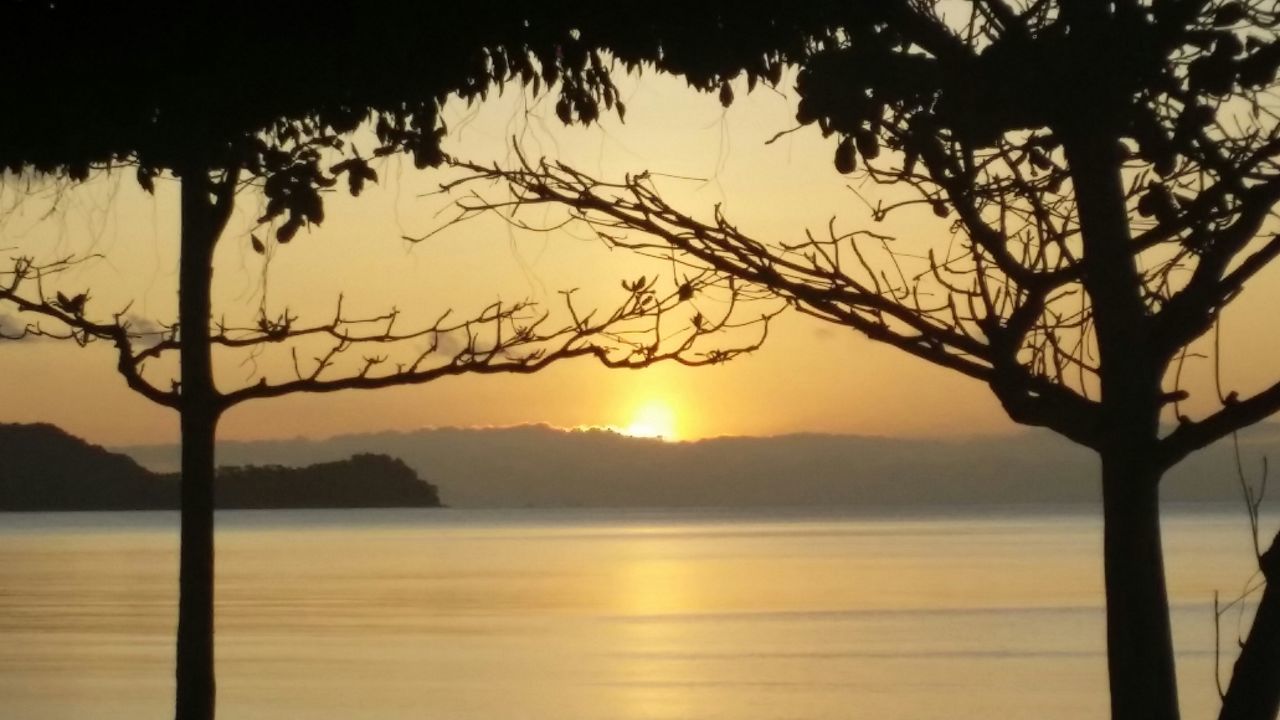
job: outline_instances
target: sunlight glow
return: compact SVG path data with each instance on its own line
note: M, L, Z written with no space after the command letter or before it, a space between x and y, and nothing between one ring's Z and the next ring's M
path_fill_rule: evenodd
M671 407L664 402L655 400L649 400L634 411L630 423L620 431L624 434L632 437L661 439L669 441L676 440L676 426L675 415Z

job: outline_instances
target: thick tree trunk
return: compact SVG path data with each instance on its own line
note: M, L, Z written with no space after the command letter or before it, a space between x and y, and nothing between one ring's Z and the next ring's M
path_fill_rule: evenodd
M1228 689L1224 697L1219 720L1274 720L1280 716L1280 534L1279 532L1261 559L1261 569L1267 582L1247 639L1235 664Z
M214 550L213 483L215 468L214 446L219 409L213 378L209 327L213 250L223 222L213 201L207 170L198 166L183 170L181 189L181 253L179 282L180 402L182 441L181 488L181 539L176 674L176 720L213 720L215 709L214 651Z
M1064 149L1074 180L1085 264L1082 281L1089 296L1097 347L1102 410L1098 430L1103 472L1105 536L1104 542L1109 674L1112 720L1177 720L1179 713L1169 612L1160 536L1158 486L1163 470L1156 455L1163 360L1151 353L1150 319L1143 297L1143 284L1133 249L1119 156L1119 131L1104 121L1112 115L1102 112L1099 118L1081 122L1077 117L1064 132Z
M1158 500L1159 473L1154 463L1140 454L1114 450L1103 454L1104 542L1108 660L1112 720L1175 720L1179 715L1171 627L1163 562Z

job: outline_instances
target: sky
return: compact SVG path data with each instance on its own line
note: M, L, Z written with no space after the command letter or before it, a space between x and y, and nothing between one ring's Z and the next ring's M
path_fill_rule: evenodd
M718 436L818 432L910 437L948 437L1007 432L1015 428L983 385L867 340L844 328L789 313L775 320L764 348L722 366L691 368L670 364L639 370L606 370L588 359L563 362L533 376L450 377L427 385L257 401L235 408L221 422L225 439L291 438L443 426L499 426L540 423L566 428L591 426L686 440ZM396 307L407 327L452 309L457 318L471 315L495 300L531 299L557 308L560 289L577 288L587 300L618 299L619 281L664 269L570 230L539 234L519 232L492 215L450 227L418 244L402 240L440 229L451 215L451 199L434 191L451 176L392 157L374 163L381 180L357 199L338 192L326 198L326 222L259 257L248 242L262 199L243 192L215 260L215 315L250 319L260 306L319 322L331 316L340 293L348 312L378 315ZM533 100L514 89L472 108L455 102L447 108L448 151L459 158L512 161L512 138L529 157L555 157L607 179L645 170L666 174L661 185L671 203L704 218L718 202L734 222L758 238L783 242L801 238L805 228L822 231L833 217L842 229L873 226L857 177L838 174L831 161L835 143L811 127L767 141L794 126L794 93L740 87L730 109L672 79L651 74L623 80L626 122L611 114L592 127L563 128L554 117L552 100ZM154 197L143 193L126 170L59 192L53 209L54 189L8 177L0 188L0 253L41 258L94 254L102 257L63 278L68 290L90 290L92 310L108 314L126 308L136 323L171 321L176 312L177 181L162 179ZM0 343L0 422L52 422L96 443L112 446L177 440L177 415L132 393L116 373L110 348L42 340ZM1269 315L1280 281L1273 267L1224 318L1224 379L1244 391L1262 386L1280 353L1280 338L1247 329L1274 326ZM906 216L872 228L898 236L906 249L950 236L947 222ZM225 389L284 366L282 357L226 358L218 365L219 384ZM1193 357L1191 374L1205 375L1209 360Z

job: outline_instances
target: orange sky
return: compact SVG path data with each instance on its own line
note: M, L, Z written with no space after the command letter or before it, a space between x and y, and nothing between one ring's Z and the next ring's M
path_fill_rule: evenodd
M682 440L726 434L771 434L811 431L890 435L959 435L1007 431L1014 428L983 386L858 337L846 329L788 314L777 322L764 349L724 366L693 369L667 365L638 371L607 371L587 360L565 363L534 376L490 376L447 379L424 386L261 401L234 409L223 419L223 438L293 437L449 425L659 426ZM518 234L496 219L472 221L415 246L399 239L440 227L445 200L425 194L447 177L391 157L376 166L383 181L355 200L338 193L328 197L326 224L273 251L268 270L246 238L261 200L244 193L218 254L215 287L219 314L249 316L264 298L274 313L287 305L305 319L324 320L341 291L349 307L379 314L394 305L408 318L432 318L450 306L460 313L474 312L496 298L556 302L558 290L576 286L603 295L651 266L573 234ZM626 82L627 122L608 115L598 127L562 129L545 100L531 107L513 91L478 108L452 107L447 114L451 153L474 159L509 158L508 140L516 134L528 154L556 156L605 177L649 169L703 180L665 181L674 204L703 214L719 201L733 221L763 239L794 239L806 227L821 229L834 214L846 228L870 223L865 207L830 164L834 144L810 127L765 146L771 135L793 127L794 98L773 91L737 92L738 101L726 112L713 96L694 95L670 78L647 76ZM139 317L171 320L176 304L176 185L162 181L154 199L141 192L126 171L67 192L57 213L45 218L48 192L30 197L10 179L0 193L0 247L47 258L68 253L100 252L105 259L66 279L70 287L91 289L93 307L105 312L126 306ZM109 349L44 342L0 343L0 421L50 421L103 445L175 440L177 416L132 394L115 373ZM1280 351L1280 339L1264 336L1242 340L1224 370L1246 390L1264 381ZM1238 337L1233 328L1274 325L1268 314L1279 283L1275 270L1256 284L1263 290L1227 314L1227 339ZM254 368L237 361L219 367L223 384L248 380ZM928 226L899 225L889 228L903 236L946 232L945 223Z

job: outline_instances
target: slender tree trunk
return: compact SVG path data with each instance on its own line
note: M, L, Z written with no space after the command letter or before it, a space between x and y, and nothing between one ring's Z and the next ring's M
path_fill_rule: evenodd
M206 168L196 165L183 169L181 181L181 253L179 283L179 329L181 386L180 405L182 441L181 486L181 538L176 673L176 720L212 720L215 712L214 645L214 538L213 493L215 432L220 411L213 378L209 327L213 250L225 219L218 217Z
M1261 559L1261 569L1267 582L1247 639L1234 666L1232 677L1223 701L1219 720L1273 720L1280 716L1280 534L1279 532Z
M1112 719L1117 720L1175 719L1179 717L1171 626L1163 562L1158 500L1159 470L1142 454L1113 450L1103 454L1104 540L1108 662Z
M182 413L181 541L176 671L177 692L175 717L179 720L213 720L215 701L214 656L213 650L214 622L213 470L216 418L201 410L184 405Z

